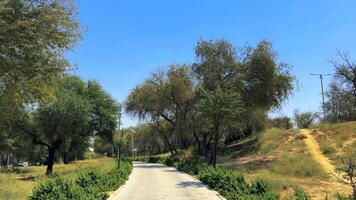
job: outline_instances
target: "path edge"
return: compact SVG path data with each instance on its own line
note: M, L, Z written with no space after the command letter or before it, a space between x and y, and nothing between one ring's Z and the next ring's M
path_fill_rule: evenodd
M114 200L115 196L117 196L120 192L127 184L125 184L129 181L130 177L134 174L133 173L134 168L132 168L132 170L128 178L125 182L124 184L123 184L110 195L106 200ZM132 164L134 163L132 162L131 162Z

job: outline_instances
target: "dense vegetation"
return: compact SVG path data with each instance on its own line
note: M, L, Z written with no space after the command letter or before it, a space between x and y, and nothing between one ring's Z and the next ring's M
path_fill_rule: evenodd
M68 178L62 177L58 177L47 180L34 188L33 193L29 198L31 200L45 200L50 199L65 200L69 199L78 200L100 200L105 199L109 196L104 192L115 190L120 186L124 184L132 170L132 164L129 162L122 162L120 166L105 174L99 170L95 169L95 168L82 172L76 180L74 181Z
M288 65L283 63L278 63L270 42L262 40L255 48L247 47L239 52L230 42L223 40L217 40L205 41L198 41L195 51L197 61L190 65L179 65L171 66L166 70L156 72L143 83L135 88L128 97L125 106L127 112L135 116L147 119L149 123L146 127L139 127L160 137L153 146L161 146L156 151L163 151L168 150L172 155L176 154L178 149L186 148L192 145L196 148L196 153L207 158L215 166L219 147L222 141L234 140L240 137L262 129L268 112L279 107L292 91L294 78L290 73Z
M64 177L67 179L76 180L82 172L84 172L94 168L101 171L102 173L107 174L117 167L117 164L115 160L110 158L100 158L90 159L86 157L87 159L73 163L65 164L58 164L54 165L54 172L52 176L48 176L44 174L45 169L46 171L46 166L35 166L7 168L0 168L0 199L7 199L20 200L28 198L32 193L33 188L51 178L60 177Z
M115 189L127 179L132 167L128 162L120 162L122 157L136 153L146 155L169 153L171 157L149 157L141 159L151 162L161 162L193 175L228 199L280 199L267 181L257 180L249 183L240 172L217 166L234 156L232 149L237 146L236 157L256 151L260 156L272 155L277 158L264 166L269 173L302 178L315 177L322 179L327 177L303 146L303 135L280 130L293 128L291 119L286 116L268 120L268 114L279 108L295 89L295 78L291 72L289 65L278 60L270 41L261 41L255 46L235 47L228 40L198 40L195 49L195 60L190 64L171 65L155 72L142 83L132 90L124 104L123 111L120 104L94 80L85 81L71 74L72 67L66 55L81 38L81 28L77 20L75 4L70 0L12 0L0 2L0 161L2 166L1 183L12 174L27 174L26 170L15 168L15 164L21 161L28 161L33 165L46 165L46 175L56 175L54 163L68 164L84 158L90 147L97 153L118 158L118 168L109 172L96 169L87 169L76 177L57 177L49 179L35 188L30 199L104 199L106 191ZM331 123L356 120L356 66L347 53L338 53L341 61L333 60L334 74L333 81L326 93L327 101L323 107L327 113L319 121ZM356 199L356 184L354 180L356 167L354 132L355 128L352 124L347 130L338 130L337 125L326 123L315 128L327 133L321 135L317 130L315 135L323 153L331 159L343 176L340 181L348 180L353 189L353 198ZM296 110L294 120L299 129L311 127L320 116L313 112L300 112ZM121 129L120 120L122 111L145 121L134 129ZM289 199L309 199L308 195L299 189ZM180 158L179 154L184 151L189 152L191 161ZM25 180L36 180L41 176L37 175L21 177ZM241 149L239 142L248 140ZM262 132L267 127L280 127ZM331 128L337 129L332 133L326 132ZM12 198L12 193L8 196L7 189L4 196Z

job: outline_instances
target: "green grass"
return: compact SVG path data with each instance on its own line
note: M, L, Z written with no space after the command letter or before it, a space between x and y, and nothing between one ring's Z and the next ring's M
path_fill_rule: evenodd
M313 160L310 155L306 154L291 154L285 153L279 158L270 166L270 170L275 173L287 176L292 176L301 178L306 177L315 177L319 178L324 179L328 176L327 175L323 170L322 171L320 165Z
M26 199L31 193L33 188L37 185L48 179L45 175L46 166L29 166L29 167L10 169L0 169L0 199L4 199L19 200ZM73 179L77 178L81 172L87 169L92 168L96 168L101 170L104 172L108 172L115 168L116 164L115 160L108 158L103 158L99 159L96 159L80 161L76 163L66 164L54 164L54 176L64 176Z
M325 142L323 142L319 144L320 146L320 150L321 150L323 154L328 155L334 154L336 151L336 149L331 145Z
M259 146L259 150L261 153L266 154L272 151L277 149L280 145L282 141L284 141L287 135L288 137L289 131L287 130L280 129L274 128L270 129L265 131L266 132L261 133L258 139Z

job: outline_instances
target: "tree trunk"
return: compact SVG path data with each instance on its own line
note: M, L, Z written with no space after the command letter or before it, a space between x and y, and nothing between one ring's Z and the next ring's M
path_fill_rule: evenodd
M52 175L54 162L55 156L55 150L57 150L53 147L49 147L48 149L48 153L47 166L46 175Z
M213 155L213 166L215 169L216 165L217 151L218 139L219 125L216 123L214 123L214 140Z
M68 164L69 163L68 160L67 152L66 151L63 155L63 162L64 164Z
M120 147L118 147L117 150L117 154L118 164L118 168L120 168L121 156Z
M356 200L356 188L353 188L353 200Z

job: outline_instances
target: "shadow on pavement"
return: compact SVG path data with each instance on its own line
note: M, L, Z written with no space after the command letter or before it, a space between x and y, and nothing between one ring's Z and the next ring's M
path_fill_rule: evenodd
M195 181L183 181L185 182L181 182L177 184L177 186L183 188L192 187L196 188L205 187L203 183Z

